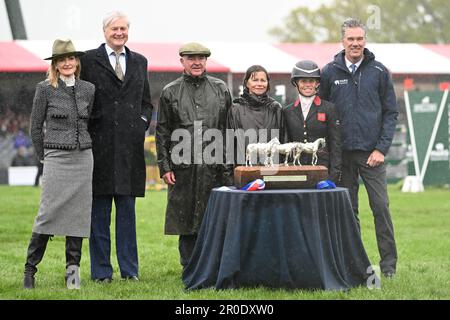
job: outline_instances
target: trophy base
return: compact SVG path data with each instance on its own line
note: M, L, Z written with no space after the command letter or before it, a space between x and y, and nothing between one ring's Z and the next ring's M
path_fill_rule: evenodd
M264 180L266 189L305 189L314 188L319 181L326 180L328 177L328 169L324 166L312 166L310 165L294 166L274 165L273 167L259 166L239 166L234 169L234 183L237 188L241 188L251 181L258 179Z

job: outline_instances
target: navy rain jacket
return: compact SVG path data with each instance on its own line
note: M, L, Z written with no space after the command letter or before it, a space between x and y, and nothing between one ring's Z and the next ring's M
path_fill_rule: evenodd
M348 69L345 63L345 51L343 50L336 55L333 61L327 64L323 69L321 77L320 95L323 99L334 103L341 123L342 143L343 150L351 151L353 150L372 151L376 149L386 155L392 142L396 125L398 113L396 98L390 73L384 65L375 60L374 54L365 48L363 61L353 76Z

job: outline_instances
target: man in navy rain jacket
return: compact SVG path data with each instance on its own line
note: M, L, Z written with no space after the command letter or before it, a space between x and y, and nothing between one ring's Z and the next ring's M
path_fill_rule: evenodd
M358 20L350 18L345 21L342 26L342 41L344 49L335 56L334 60L326 65L323 69L321 81L320 94L322 98L335 104L341 124L342 144L343 151L342 158L342 184L349 189L352 204L356 219L359 225L358 210L358 204L359 176L361 176L368 193L369 203L375 219L375 225L378 247L381 259L380 266L382 273L389 278L395 275L397 259L396 243L394 237L394 230L389 209L389 203L387 191L385 157L393 140L398 114L395 94L390 74L386 67L375 59L374 54L365 48L366 40L366 27Z

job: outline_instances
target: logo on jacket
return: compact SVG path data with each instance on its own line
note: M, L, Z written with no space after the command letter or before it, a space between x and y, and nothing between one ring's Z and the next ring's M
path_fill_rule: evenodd
M348 84L348 79L344 79L340 80L335 80L334 83L336 86L339 85L344 85Z
M317 113L317 120L323 122L327 121L326 120L326 114L324 113L319 113L321 112Z
M384 71L381 67L377 66L374 66L375 68L382 72L384 72Z

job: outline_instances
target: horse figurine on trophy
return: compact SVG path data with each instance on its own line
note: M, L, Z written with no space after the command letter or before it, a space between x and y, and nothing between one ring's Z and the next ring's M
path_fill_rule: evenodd
M246 161L245 166L238 166L234 168L234 185L238 188L245 188L250 183L257 184L258 178L265 182L265 189L290 189L315 188L318 182L326 180L328 176L328 170L326 166L316 165L318 161L317 153L320 148L325 146L325 139L319 139L312 143L307 143L293 142L281 144L279 140L275 138L267 143L255 143L249 144L246 148ZM302 165L300 162L302 153L312 153L312 165ZM279 165L274 163L278 154L285 157L283 166L281 159ZM259 164L263 162L262 155L265 155L264 166ZM290 161L294 156L294 165L290 165ZM257 165L253 166L255 162L255 157Z
M285 157L284 164L285 166L289 166L289 162L288 164L289 158L292 154L293 155L295 149L298 143L294 142L289 143L281 144L277 146L277 150L279 153L279 154L284 156Z
M257 143L249 144L246 149L246 166L250 165L251 166L252 166L251 159L252 155L255 154L263 154L265 157L264 166L273 166L273 157L277 150L277 146L280 145L280 140L279 142L278 138L274 138L267 143Z
M322 147L326 147L326 143L325 138L320 138L313 142L303 143L297 142L294 151L294 164L293 162L294 166L296 162L301 166L300 160L302 152L303 153L305 153L312 154L312 158L311 165L315 166L317 163L318 159L317 155L317 151Z

